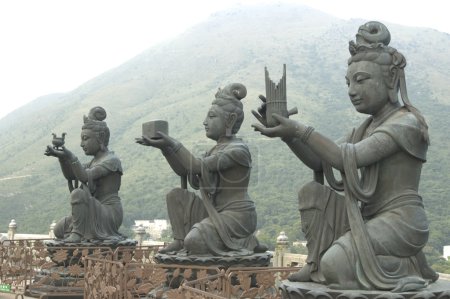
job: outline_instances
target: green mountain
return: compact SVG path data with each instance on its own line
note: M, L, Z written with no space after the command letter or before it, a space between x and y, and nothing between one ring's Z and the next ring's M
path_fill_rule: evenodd
M136 145L133 138L141 136L141 124L152 119L168 119L170 135L182 141L187 148L199 153L208 149L214 144L205 137L202 123L217 88L232 82L242 82L248 87L248 95L244 101L246 117L240 133L251 147L254 163L250 193L257 206L261 238L273 241L281 230L285 231L291 240L301 237L296 195L300 186L312 179L312 175L281 141L265 138L252 131L250 124L256 121L249 111L259 106L258 95L264 92L264 67L267 66L273 79L281 78L282 65L287 64L288 109L297 106L300 112L294 118L314 127L332 138L338 138L360 123L364 117L355 112L348 98L344 79L348 55L348 41L353 39L358 27L367 20L341 20L303 6L290 5L250 6L217 13L173 40L147 50L129 61L91 80L69 93L43 96L0 120L0 228L6 229L10 219L15 218L19 226L18 231L35 232L46 232L52 220L70 213L69 192L56 160L43 155L46 145L51 143L51 133L67 132L66 145L83 161L87 161L79 146L79 135L83 116L94 106L104 106L108 114L107 121L111 131L110 147L122 160L124 171L121 193L125 212L124 227L129 226L136 219L166 218L165 194L180 183L158 150ZM450 76L450 35L430 29L386 24L392 33L392 45L405 55L409 64L406 70L409 98L425 115L429 123L432 146L423 169L421 190L431 223L432 232L430 243L436 249L441 250L441 245L450 244L450 205L448 201L450 175L449 140L447 130L450 126L450 86L447 81Z

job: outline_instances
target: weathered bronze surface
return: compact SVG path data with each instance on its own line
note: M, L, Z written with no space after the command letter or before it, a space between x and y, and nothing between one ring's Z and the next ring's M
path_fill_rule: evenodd
M277 114L272 115L280 124L272 128L263 122L268 111L266 103L253 113L261 123L252 125L256 130L269 137L280 137L304 164L314 171L314 181L303 185L298 198L303 230L307 240L308 254L307 265L297 273L290 276L289 280L304 282L312 281L324 284L334 289L388 290L399 292L421 289L438 278L437 274L428 266L422 250L429 237L428 223L421 198L418 191L422 165L425 161L429 142L428 127L422 114L412 105L407 96L404 69L406 65L406 58L393 47L389 46L390 34L386 26L378 22L368 22L360 27L356 36L356 42L350 41L350 55L346 77L349 98L356 111L370 115L361 125L337 141L333 141L312 127ZM332 168L341 174L340 180L335 178ZM324 175L328 182L329 186L324 185Z
M254 203L250 199L247 192L249 182L251 166L251 154L246 144L235 135L239 130L244 118L243 106L241 102L248 92L243 84L233 83L218 91L203 123L207 137L218 143L202 157L195 157L177 140L159 131L159 139L152 139L145 136L136 139L136 143L161 149L162 153L175 173L183 177L187 177L192 188L200 191L200 196L194 192L187 190L182 183L182 188L175 188L167 194L167 202L168 212L173 232L174 241L159 253L164 254L226 256L244 256L265 251L265 247L259 245L255 236L257 218Z
M118 231L122 223L123 213L121 201L118 192L120 188L122 172L121 160L108 148L110 133L105 121L106 111L101 107L95 107L90 110L89 115L84 117L84 122L81 133L81 146L86 155L94 157L89 163L82 164L74 154L64 146L64 140L61 140L54 135L53 146L48 145L44 155L58 158L63 174L68 181L72 211L70 216L65 217L56 224L54 231L56 238L64 239L64 243L97 242L101 241L118 242L125 239Z

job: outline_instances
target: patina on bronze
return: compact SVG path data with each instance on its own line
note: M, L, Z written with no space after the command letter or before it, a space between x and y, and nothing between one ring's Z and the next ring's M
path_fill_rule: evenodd
M75 155L62 144L55 146L48 145L44 155L58 158L63 175L69 181L70 201L72 209L71 215L63 218L55 225L54 232L56 238L61 239L66 243L77 243L89 241L120 241L125 239L118 231L123 219L123 213L121 201L118 193L121 183L122 169L120 160L108 147L110 132L105 121L106 111L101 107L94 107L89 112L88 116L84 116L84 122L81 132L81 146L87 156L94 156L90 162L82 164ZM79 182L81 187L76 183L74 188L72 182Z
M389 46L390 34L386 26L378 22L368 22L360 27L356 36L356 42L351 41L346 79L350 101L357 111L369 116L361 125L337 141L333 141L311 127L277 114L272 116L280 122L277 127L268 127L263 124L253 124L254 129L269 137L280 137L304 164L314 171L316 180L303 186L299 193L299 205L303 231L306 237L308 250L307 265L297 273L290 276L290 281L312 281L326 284L329 288L343 289L385 290L399 292L421 289L439 277L429 268L422 250L426 244L429 235L428 224L422 201L418 191L422 165L425 161L429 142L428 127L422 114L412 105L407 96L404 69L406 65L406 58L394 48ZM264 119L266 110L259 108L259 112L253 112L259 120ZM329 186L324 185L320 173L325 173ZM335 179L332 168L341 173L341 179ZM336 191L344 191L343 196Z
M136 143L161 149L162 153L175 173L182 177L187 175L191 187L200 191L200 196L195 193L184 188L176 188L169 192L166 199L169 217L173 232L174 241L159 252L165 254L225 256L241 256L250 255L256 252L265 251L265 247L259 245L254 234L256 229L257 218L254 203L250 199L247 192L250 177L251 165L251 157L249 149L242 139L235 137L244 119L243 105L241 101L247 94L245 86L235 82L218 91L203 123L207 137L218 143L203 156L195 157L177 140L159 131L160 139L151 139L144 136L136 139Z

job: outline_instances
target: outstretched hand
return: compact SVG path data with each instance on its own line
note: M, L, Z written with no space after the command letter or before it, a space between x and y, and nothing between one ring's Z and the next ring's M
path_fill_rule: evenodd
M261 95L259 95L260 100L262 101L261 105L258 109L258 111L253 110L251 111L252 113L264 127L267 127L266 112L266 100L265 96Z
M71 161L76 159L75 155L65 147L63 146L62 145L61 149L57 149L49 145L48 145L44 153L46 156L50 156L59 158L61 160L69 160Z
M151 146L156 148L163 149L174 145L175 141L176 140L162 132L158 131L157 134L159 138L149 138L145 136L143 136L140 138L135 138L136 143L146 146Z
M270 137L274 137L289 138L295 137L295 135L299 125L296 121L290 119L282 116L278 114L274 113L272 117L279 122L279 125L272 127L267 127L261 124L255 123L257 124L251 124L255 131L259 131L263 135Z

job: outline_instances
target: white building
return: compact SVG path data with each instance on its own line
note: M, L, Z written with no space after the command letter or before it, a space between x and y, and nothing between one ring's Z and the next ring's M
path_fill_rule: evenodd
M443 257L448 260L449 260L450 254L450 245L447 245L443 247Z
M160 239L163 231L168 229L169 227L168 221L164 219L156 219L152 220L135 220L135 223L132 228L134 231L137 227L141 226L144 228L146 233L149 234L151 239L156 240Z

